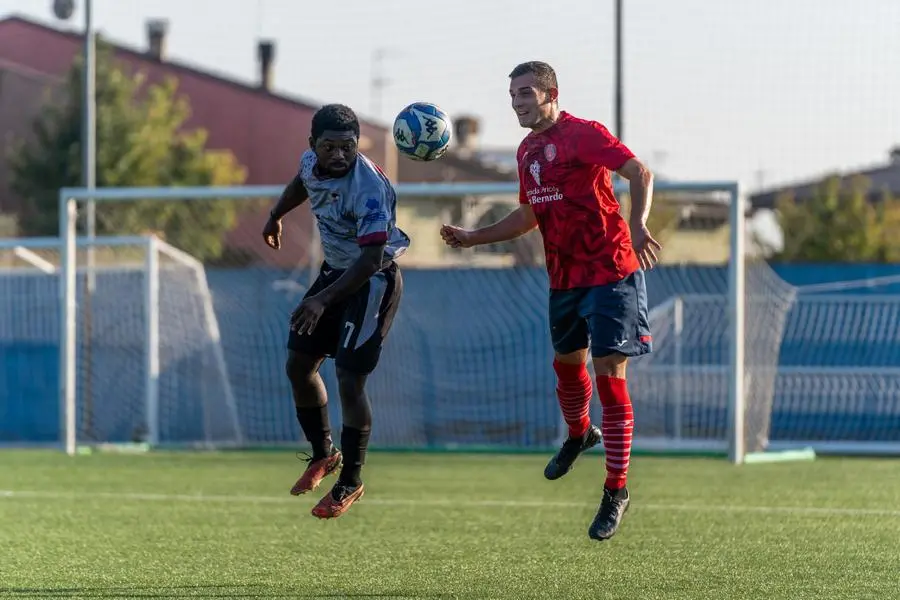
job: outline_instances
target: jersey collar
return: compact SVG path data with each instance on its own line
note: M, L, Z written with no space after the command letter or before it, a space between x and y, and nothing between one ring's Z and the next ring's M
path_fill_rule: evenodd
M562 123L571 119L571 115L565 111L560 111L559 116L556 122L547 129L539 133L532 132L528 135L535 136L541 136L546 135L553 131Z

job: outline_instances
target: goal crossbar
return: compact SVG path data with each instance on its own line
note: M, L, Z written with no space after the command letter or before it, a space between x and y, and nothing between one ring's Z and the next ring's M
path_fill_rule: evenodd
M194 200L227 199L261 197L277 197L284 191L284 186L268 185L249 185L245 186L223 186L143 187L61 188L59 194L61 206L68 200L121 201L144 199L169 199ZM431 197L464 195L518 194L519 188L518 182L454 182L450 183L399 183L394 186L399 197ZM654 183L654 190L670 192L723 192L727 201L739 195L739 183L734 181L679 182L670 181L658 181ZM614 187L615 193L627 193L629 188L626 182L616 181Z

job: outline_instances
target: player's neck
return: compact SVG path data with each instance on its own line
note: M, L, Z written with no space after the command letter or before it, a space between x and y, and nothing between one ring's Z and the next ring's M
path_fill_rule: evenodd
M545 132L554 126L558 121L560 117L560 111L558 107L554 106L550 113L547 117L542 119L531 128L533 133L538 134Z

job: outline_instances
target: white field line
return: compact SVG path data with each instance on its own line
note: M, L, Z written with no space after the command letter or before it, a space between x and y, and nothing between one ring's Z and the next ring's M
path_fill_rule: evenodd
M0 499L30 498L34 499L85 500L103 499L127 501L221 503L276 504L297 502L297 498L268 496L165 494L130 492L95 492L0 490ZM900 518L900 510L867 508L812 507L806 506L765 506L686 504L660 504L635 502L633 508L640 510L668 511L737 513L769 513L799 515L878 517ZM376 498L364 497L360 502L364 504L383 506L414 506L460 508L583 508L596 506L592 503L534 500L451 500L395 498L385 497Z

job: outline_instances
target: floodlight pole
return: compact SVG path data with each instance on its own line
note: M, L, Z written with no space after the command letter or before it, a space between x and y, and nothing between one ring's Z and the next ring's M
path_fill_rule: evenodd
M615 63L615 134L618 139L624 140L623 121L623 58L622 54L623 20L623 11L622 0L615 0L614 6L615 40L615 51L614 51Z
M85 0L83 53L82 110L82 186L89 190L94 190L96 185L96 41L93 23L93 0ZM89 197L86 202L86 215L85 232L88 239L86 281L83 307L84 339L83 344L86 369L83 396L83 432L88 437L93 436L92 317L92 298L96 287L95 248L93 243L96 233L96 213L95 198Z
M96 182L96 95L95 91L96 77L96 48L92 14L92 0L85 0L84 45L83 53L84 57L82 89L83 94L82 137L82 183L83 187L90 190L95 188ZM96 233L96 222L95 203L93 199L88 199L86 205L86 234L89 240L94 238ZM93 263L94 256L92 244L88 248L88 291L93 292L95 285Z

